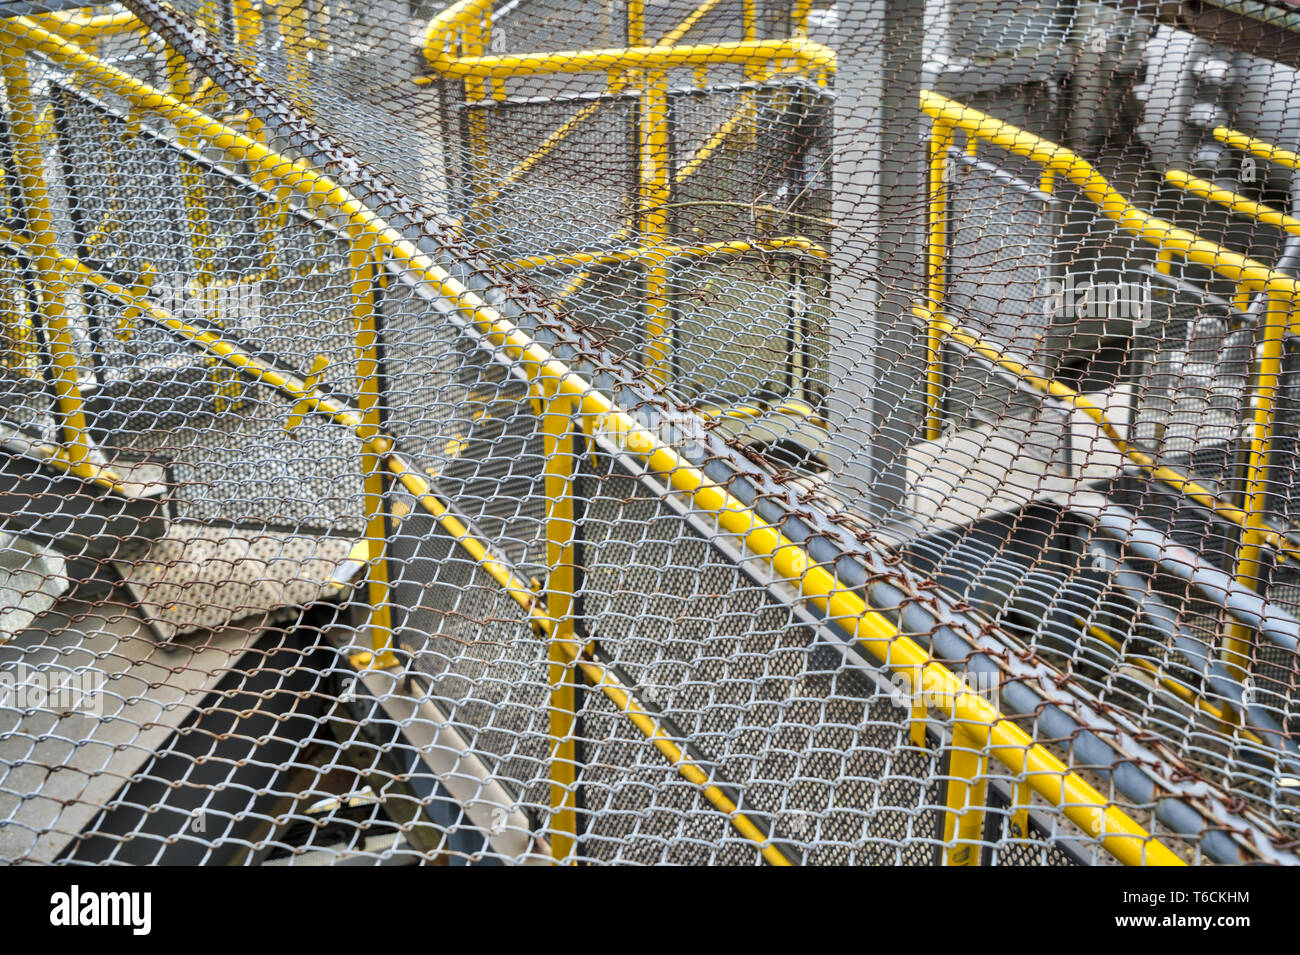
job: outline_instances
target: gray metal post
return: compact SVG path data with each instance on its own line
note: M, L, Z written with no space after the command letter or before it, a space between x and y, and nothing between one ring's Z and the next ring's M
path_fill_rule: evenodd
M887 515L902 498L906 447L920 436L923 421L924 335L909 311L924 282L926 144L919 106L925 5L923 0L853 0L840 4L834 140L835 220L828 414L832 432L828 445L834 488L877 519Z

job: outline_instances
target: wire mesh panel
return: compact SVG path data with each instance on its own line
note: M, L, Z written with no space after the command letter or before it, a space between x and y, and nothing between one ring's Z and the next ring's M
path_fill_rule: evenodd
M285 2L129 2L0 19L4 104L0 135L0 860L79 863L406 864L496 863L1046 865L1294 863L1300 795L1296 353L1300 258L1297 15L1286 2L1184 17L1165 4L982 0Z

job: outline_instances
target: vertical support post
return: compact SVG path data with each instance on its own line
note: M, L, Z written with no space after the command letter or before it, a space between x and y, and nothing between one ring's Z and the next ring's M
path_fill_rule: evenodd
M1032 806L1033 792L1029 783L1024 780L1016 782L1012 798L1012 804L1008 811L1008 828L1012 836L1019 839L1028 839L1030 834L1030 810Z
M382 358L377 305L381 278L380 262L372 240L358 233L353 238L349 253L349 267L355 333L357 392L362 424L358 432L364 443L376 439L382 431ZM363 489L366 517L365 535L369 546L368 596L371 609L369 623L374 667L385 668L398 665L392 649L394 635L387 553L389 530L385 504L386 467L377 449L366 447L362 450Z
M470 149L469 166L471 171L469 186L471 202L485 218L489 183L487 176L488 146L488 115L485 107L467 109L466 116ZM493 25L492 4L485 4L478 18L465 25L461 34L461 51L464 56L478 56L486 53ZM466 77L464 84L465 99L468 104L482 103L488 96L488 82L482 78Z
M948 150L953 140L953 126L935 121L932 127L928 145L928 193L926 279L928 320L926 330L926 418L925 435L928 440L936 440L942 435L943 363L943 335L937 321L941 319L946 283L947 221L947 184Z
M644 0L627 0L627 43L629 47L645 45L644 18Z
M1270 498L1269 479L1276 424L1276 404L1281 381L1284 339L1296 304L1283 294L1268 289L1260 351L1255 363L1253 386L1254 404L1245 480L1243 508L1247 515L1238 550L1235 572L1237 582L1257 593L1264 589L1265 563L1257 532L1266 528L1266 516ZM1251 627L1234 622L1229 627L1222 643L1222 658L1225 665L1241 678L1248 676L1253 638Z
M256 49L262 30L261 12L252 0L232 0L235 38L241 53L240 61L250 68L256 68Z
M907 449L925 427L925 331L914 315L915 302L925 294L926 224L914 214L926 197L926 138L930 125L921 110L925 0L862 0L840 6L835 45L841 49L834 84L832 269L827 328L827 396L821 406L828 433L826 448L832 487L873 519L885 519L904 499L909 483ZM874 39L864 45L853 40L866 35Z
M311 82L310 51L311 46L308 28L310 20L309 0L283 0L279 5L278 27L285 51L286 65L286 76L296 103L310 117L313 105L310 98Z
M950 746L944 829L944 866L976 866L980 864L987 797L987 727L981 729L986 740L982 745L972 734L981 731L958 723L954 728Z
M25 54L12 47L3 51L3 74L9 109L14 169L21 191L23 216L32 238L32 247L36 252L34 264L40 283L39 312L51 361L53 381L62 442L75 473L84 477L94 477L93 443L88 433L83 400L79 384L79 367L68 314L67 297L71 288L61 268L47 186L45 181L38 118Z
M579 650L575 624L575 594L577 574L575 540L576 532L573 485L576 470L574 405L571 398L542 398L548 577L545 590L546 615L553 623L548 654L549 722L552 750L550 766L550 802L552 814L549 829L553 857L561 864L571 864L576 849L578 764L575 734L577 725L577 668L570 662Z
M669 107L666 71L648 71L640 102L638 125L640 222L641 245L649 251L644 278L646 309L646 371L662 383L670 378L671 313L668 299L669 271L666 259L657 250L668 241L668 213L665 208L671 197L671 174L669 159Z
M1232 298L1234 308L1243 313L1249 313L1254 296L1251 290L1245 286L1238 286L1238 287Z

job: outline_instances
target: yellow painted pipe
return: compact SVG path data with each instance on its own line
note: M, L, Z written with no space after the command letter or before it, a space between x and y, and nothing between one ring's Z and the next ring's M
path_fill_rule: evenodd
M63 37L81 42L101 37L133 32L147 33L148 29L130 12L110 14L92 14L62 12L43 14L32 18L41 26Z
M981 734L962 729L953 732L950 744L945 799L943 865L964 867L977 866L981 863L983 835L987 808L988 774L987 759L984 754L987 744L976 737Z
M1107 632L1076 617L1074 622L1085 627L1088 632L1114 650L1129 664L1143 670L1185 703L1198 709L1218 722L1230 722L1231 712L1216 706L1193 689L1175 679L1164 674L1160 667L1151 661L1140 657L1124 653L1124 643ZM1242 726L1235 729L1242 737L1262 747L1271 748L1265 740L1247 727Z
M764 859L775 866L789 865L783 854L770 844L763 833L710 778L706 772L687 756L683 747L662 732L657 723L613 673L581 653L574 640L553 639L549 645L562 655L566 664L576 666L592 686L602 691L612 704L635 725L684 779L699 787L710 804L726 815L737 832L756 845ZM432 494L428 481L395 455L392 466L399 480L457 541L519 605L548 638L554 635L555 620L539 608L532 588L505 564L492 556L486 544L473 536L465 525L448 512L445 506Z
M573 116L553 132L532 152L515 166L486 198L487 202L492 203L506 190L517 182L548 155L575 130L598 112L602 104L597 101L588 104L575 112ZM723 0L705 0L694 11L675 27L662 36L656 45L661 46L674 45ZM637 71L623 71L607 85L608 94L617 94L628 88Z
M448 43L455 38L455 34L461 29L472 24L484 14L492 10L495 0L459 0L436 15L425 29L423 45L426 50L431 43L440 40Z
M365 443L382 433L379 332L377 322L377 295L382 278L382 269L367 236L359 236L349 250L349 269L355 336L358 409L362 423L357 432L359 438ZM386 668L399 663L392 651L394 632L387 550L389 534L388 518L385 511L386 463L382 457L368 450L362 450L363 493L366 515L366 536L370 543L367 584L371 612L369 622L375 666Z

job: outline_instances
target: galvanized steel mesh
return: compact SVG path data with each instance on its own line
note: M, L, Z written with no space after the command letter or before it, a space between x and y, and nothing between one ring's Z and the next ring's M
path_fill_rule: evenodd
M1300 10L1281 2L910 0L463 0L448 4L133 0L104 7L0 5L5 97L0 133L0 474L0 858L8 862L314 864L611 863L1008 865L1294 863L1300 830L1298 387Z

